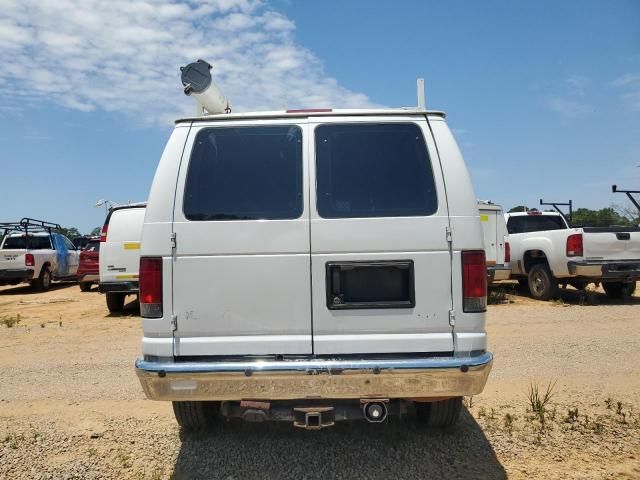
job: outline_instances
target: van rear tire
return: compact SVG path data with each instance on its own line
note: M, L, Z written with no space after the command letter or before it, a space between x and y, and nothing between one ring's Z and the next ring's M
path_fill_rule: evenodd
M415 405L416 416L419 423L432 427L443 428L449 428L454 426L457 422L460 416L462 409L462 397L456 397L445 400L432 402L416 402Z
M106 292L106 302L109 312L113 313L117 313L123 311L126 294L119 292Z
M174 401L172 403L175 417L177 422L182 429L191 432L202 431L207 429L213 425L218 414L220 405L219 402L191 401Z
M533 298L539 300L550 300L556 296L558 289L558 281L552 274L547 264L538 263L534 265L529 272L528 277L528 284L530 293Z

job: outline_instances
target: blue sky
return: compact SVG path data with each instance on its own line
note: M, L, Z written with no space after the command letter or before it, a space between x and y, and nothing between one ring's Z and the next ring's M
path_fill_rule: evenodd
M120 202L144 200L175 116L193 111L193 102L181 94L178 66L201 56L214 64L214 74L237 110L311 106L415 105L415 77L426 78L428 107L445 110L470 168L477 196L509 206L524 203L532 207L540 196L593 208L625 203L623 196L610 194L611 183L640 190L640 1L439 2L345 1L338 2L217 0L179 4L166 0L148 4L139 0L109 2L61 0L57 2L0 0L0 158L0 221L29 216L51 220L87 231L103 222L104 210L92 206L100 197Z

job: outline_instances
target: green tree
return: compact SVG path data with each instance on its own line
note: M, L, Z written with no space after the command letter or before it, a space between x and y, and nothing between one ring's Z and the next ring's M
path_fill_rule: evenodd
M72 239L77 237L81 237L82 235L77 228L73 227L69 227L71 228L62 228L60 233L61 233L67 237L67 238Z
M89 235L92 236L96 236L100 235L101 231L101 227L94 227L96 228L92 229Z
M634 224L628 219L622 216L613 209L615 208L608 207L597 210L593 210L585 208L576 209L573 213L572 221L574 226L602 227L615 226L630 226Z
M508 212L508 213L521 212L525 212L529 210L530 209L526 206L522 205L518 205L511 208Z

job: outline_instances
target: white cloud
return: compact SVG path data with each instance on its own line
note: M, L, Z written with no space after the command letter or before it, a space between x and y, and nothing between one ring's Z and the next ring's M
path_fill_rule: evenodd
M568 119L572 119L580 117L588 113L589 109L588 105L582 102L561 97L551 97L547 103L550 108L564 117Z
M621 95L623 102L630 108L636 111L640 111L640 74L636 73L630 73L617 78L610 82L609 85L620 89L624 91Z
M566 79L566 83L571 87L571 93L578 95L584 95L585 91L588 86L590 82L588 78L584 76L578 75L571 75Z
M172 0L54 0L0 0L0 97L0 110L12 111L12 107L50 102L81 111L102 110L125 112L151 122L166 122L177 116L194 112L194 102L182 94L179 66L202 57L214 65L214 78L231 100L235 111L289 107L363 107L373 105L366 95L348 90L324 72L321 61L310 51L295 43L293 36L295 25L290 19L271 9L260 0L206 0L177 3Z

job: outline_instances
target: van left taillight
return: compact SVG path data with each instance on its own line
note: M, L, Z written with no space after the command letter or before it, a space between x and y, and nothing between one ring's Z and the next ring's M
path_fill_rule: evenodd
M25 256L25 266L35 266L35 264L34 255L30 253L26 253Z
M158 257L143 257L140 259L139 280L139 299L141 316L147 318L159 318L163 316L162 283L162 259Z
M100 242L106 242L107 235L108 229L108 225L106 222L101 229L100 238Z
M475 251L462 251L463 309L464 312L482 312L486 311L487 297L487 274L485 253L482 249Z
M504 262L506 263L510 263L510 256L511 254L510 249L510 245L508 241L506 242L505 243L505 251Z

